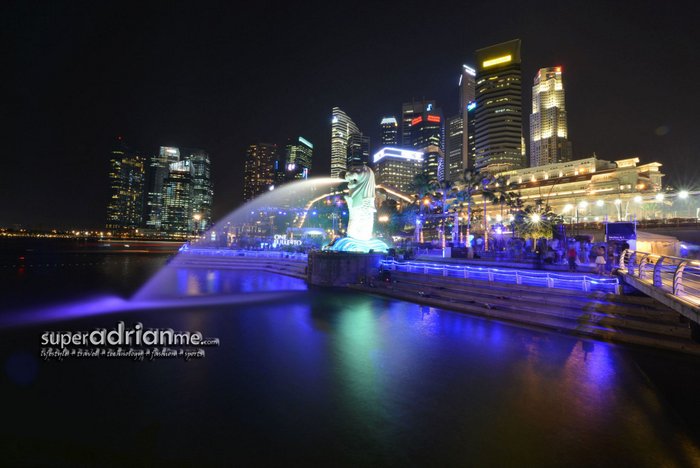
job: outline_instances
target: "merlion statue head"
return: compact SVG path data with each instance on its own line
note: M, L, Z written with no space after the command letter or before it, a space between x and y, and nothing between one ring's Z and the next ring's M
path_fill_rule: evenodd
M375 180L373 171L367 166L363 165L349 168L344 177L348 184L349 196L355 199L375 198Z

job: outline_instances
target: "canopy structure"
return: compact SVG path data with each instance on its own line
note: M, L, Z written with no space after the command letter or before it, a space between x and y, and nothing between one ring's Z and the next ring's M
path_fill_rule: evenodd
M638 230L635 250L667 256L680 256L680 246L681 242L676 237L654 233L647 231L642 231Z

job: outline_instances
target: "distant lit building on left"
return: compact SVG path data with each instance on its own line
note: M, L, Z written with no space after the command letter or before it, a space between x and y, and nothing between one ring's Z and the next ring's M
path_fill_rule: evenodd
M120 136L115 147L111 152L109 177L110 189L110 196L107 208L107 218L105 226L107 230L124 233L132 233L142 225L144 209L145 160L143 156L127 148Z
M273 143L256 143L249 145L247 150L244 171L244 179L243 192L244 200L248 201L265 192L273 188L275 183L275 163L278 159L277 150L277 145Z

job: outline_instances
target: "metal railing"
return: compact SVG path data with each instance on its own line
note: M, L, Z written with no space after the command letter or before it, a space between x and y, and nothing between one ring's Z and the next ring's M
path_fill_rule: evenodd
M179 251L180 254L200 256L219 257L242 257L267 258L286 259L300 261L307 261L307 253L263 250L237 250L227 249L205 248L194 248L183 246Z
M700 305L700 261L670 256L666 256L632 250L627 250L620 256L619 265L620 270L653 286L696 305Z
M399 262L391 259L384 259L382 263L382 267L389 270L417 273L477 280L561 289L588 291L620 292L620 283L617 277L605 277L582 274L562 274L529 270L493 268L451 264L447 263L434 263L418 261Z

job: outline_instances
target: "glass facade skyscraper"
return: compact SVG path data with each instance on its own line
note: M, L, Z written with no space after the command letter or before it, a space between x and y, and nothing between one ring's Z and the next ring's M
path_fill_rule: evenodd
M387 117L383 117L380 124L381 136L381 147L392 146L399 146L399 135L398 122L394 116L389 116Z
M347 154L347 167L366 165L369 165L370 149L370 137L359 133L352 133L348 139Z
M212 220L213 186L211 179L210 159L209 155L206 151L199 149L191 149L186 152L185 159L191 163L192 169L192 217L195 221L194 231L202 232L211 226Z
M373 155L373 165L377 183L389 188L398 190L406 194L410 193L414 176L423 170L423 153L419 151L414 151L397 148L385 147Z
M192 162L188 160L183 160L169 164L169 175L163 180L162 195L161 226L162 231L171 234L191 234L194 230L193 203L194 179L194 168Z
M466 119L461 115L457 115L446 119L446 131L445 148L447 171L447 179L451 181L456 181L460 179L463 172L463 148L464 122Z
M176 147L169 147L161 146L157 155L150 158L148 170L148 187L146 203L146 218L145 223L146 227L157 232L161 230L161 226L163 202L163 186L164 180L168 177L170 169L170 165L180 161L180 150Z
M525 167L525 157L522 137L522 98L520 40L517 39L481 49L476 51L477 67L476 74L475 149L475 169L494 173Z
M445 166L443 146L444 144L444 121L441 110L431 106L429 111L427 110L412 119L411 124L412 147L417 151L421 151L424 155L424 164L423 171L431 181L436 182L445 180Z
M532 92L532 113L530 117L530 166L537 166L570 161L572 157L572 150L571 143L568 139L567 115L565 103L565 97L561 67L541 68L535 77Z
M275 181L276 185L287 180L300 179L304 179L308 178L311 170L313 157L313 144L305 138L299 136L296 140L290 139L285 148L285 155L284 168L276 167L276 174L281 169L285 176Z
M401 145L405 147L410 147L413 145L412 124L413 119L425 112L432 112L435 107L435 100L423 100L421 101L414 101L403 103L402 107L401 136Z

